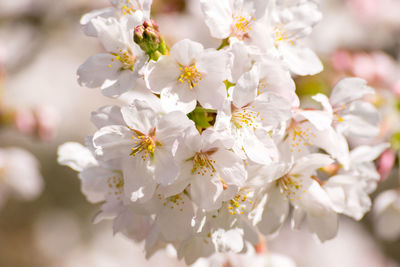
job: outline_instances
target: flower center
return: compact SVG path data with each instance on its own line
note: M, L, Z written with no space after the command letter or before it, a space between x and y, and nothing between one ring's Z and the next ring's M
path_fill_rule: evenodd
M274 28L274 39L276 43L278 43L284 41L288 42L293 45L294 45L294 43L292 39L292 36L286 31L288 30L283 29L283 26L278 26Z
M135 6L132 2L131 0L120 0L118 4L117 3L117 7L119 10L120 16L117 17L128 15L131 15L136 12L137 8L135 8Z
M141 156L142 160L146 160L149 156L152 157L154 156L154 152L157 145L161 145L156 140L154 134L155 136L155 127L150 133L149 135L145 135L137 131L133 131L137 133L137 136L132 136L132 139L135 140L134 143L134 147L132 147L132 150L131 155L135 157L138 153L143 152Z
M124 70L129 70L133 71L134 70L134 66L137 58L129 48L126 50L122 50L120 49L118 53L110 53L115 57L111 60L114 62L116 60L120 62L122 64L121 71ZM107 67L111 68L111 64Z
M289 132L289 136L291 143L291 152L293 152L296 150L301 153L301 149L308 146L313 146L312 139L313 138L315 138L315 133L311 132L309 128L302 127L302 126L298 124L291 127L291 131Z
M170 207L168 208L173 209L175 208L180 210L178 211L183 211L184 200L182 197L182 193L163 199L161 194L158 194L157 196L159 200L163 200L163 206L166 207Z
M238 37L239 39L243 40L246 35L251 29L251 22L255 20L254 18L253 18L249 15L245 16L241 15L235 15L233 19L234 19L233 25L233 29L232 31L234 36Z
M180 66L179 69L181 72L181 74L178 80L179 82L188 84L190 89L192 89L198 85L198 83L202 78L202 77L201 73L199 73L195 65L196 64L193 64L189 66Z
M196 174L204 176L205 174L210 173L210 176L213 176L216 172L215 168L214 168L213 164L215 164L215 160L209 159L208 153L201 152L197 152L199 153L196 153L192 160L193 162L192 174Z
M263 119L260 115L260 112L253 111L248 109L242 108L243 109L238 109L233 112L231 120L234 125L238 128L240 129L244 127L253 127L255 130L258 126L259 128L260 121L263 121Z
M252 207L253 202L249 197L249 192L244 192L242 191L237 194L233 199L229 200L229 202L228 209L231 215L242 214L251 210L251 205Z
M119 201L121 197L120 197L123 193L124 181L122 177L120 176L112 176L114 177L110 177L107 179L107 183L109 188L108 195L116 197Z
M340 113L344 110L346 109L346 104L344 104L339 107L337 107L333 109L334 117L334 121L337 122L343 122L344 119L343 118Z
M279 186L281 194L286 196L286 199L288 199L293 202L295 199L297 192L298 194L303 187L303 186L298 178L298 175L291 175L287 174L276 181L276 186ZM301 199L301 196L298 196L298 199ZM304 193L307 190L303 190Z

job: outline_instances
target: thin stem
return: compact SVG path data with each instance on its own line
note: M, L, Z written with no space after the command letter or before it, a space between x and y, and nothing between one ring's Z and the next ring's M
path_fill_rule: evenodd
M220 45L217 49L218 50L220 50L225 47L229 45L229 37L224 39L223 39L221 44Z

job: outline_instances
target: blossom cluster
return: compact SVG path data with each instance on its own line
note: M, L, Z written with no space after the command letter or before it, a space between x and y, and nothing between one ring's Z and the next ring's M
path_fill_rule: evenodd
M34 200L42 193L44 185L43 179L40 173L40 164L34 155L24 149L17 147L0 147L0 210L4 207L9 197L14 197L21 200L30 201ZM9 107L4 104L3 93L4 88L3 83L6 76L6 71L2 64L4 59L0 58L0 134L10 129L16 132L39 138L44 141L52 138L54 134L57 121L56 116L47 108L40 108L30 111L21 109L17 109Z
M249 244L258 245L260 233L267 235L276 234L287 219L291 219L292 228L299 228L305 222L311 232L321 241L332 239L337 234L339 213L359 220L370 209L371 203L368 194L374 191L379 177L373 162L389 145L384 144L349 146L348 138L368 140L379 135L379 112L364 98L375 91L361 78L345 78L337 83L330 96L319 94L312 97L313 103L307 106L299 101L292 75L311 75L321 72L323 67L317 55L306 45L307 37L322 16L315 2L306 0L285 1L281 0L200 0L205 23L209 28L211 36L221 40L221 46L216 49L206 48L200 43L186 39L179 41L169 49L156 23L150 17L151 0L110 0L112 7L87 13L80 22L86 35L98 38L104 48L104 52L90 57L78 70L78 82L83 86L94 88L100 87L104 96L130 100L128 105L103 107L92 113L91 120L98 130L86 139L85 146L70 142L59 147L59 162L79 172L83 192L90 202L104 202L94 221L113 219L114 232L120 232L137 242L145 240L146 255L150 256L170 243L175 247L178 257L191 264L201 257L207 257L218 252L245 253Z

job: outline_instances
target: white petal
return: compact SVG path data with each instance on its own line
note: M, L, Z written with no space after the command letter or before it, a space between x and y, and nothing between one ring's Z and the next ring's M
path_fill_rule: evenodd
M97 17L99 16L104 18L111 17L115 15L113 8L104 8L102 9L94 10L82 16L80 22L82 30L84 34L89 36L96 37L97 36L97 32L96 28L92 25L92 19Z
M195 126L193 121L191 121L184 113L177 111L169 113L161 118L157 124L156 139L160 141L164 145L170 146L171 147L174 142L177 138L182 137L185 131L189 128Z
M106 106L99 109L95 112L91 112L91 120L94 125L99 129L105 126L110 125L124 125L125 123L122 116L120 107L116 106Z
M114 97L112 98L118 97L124 93L134 88L135 83L138 78L138 76L137 72L133 72L130 70L123 70L118 72L118 76L116 77L114 81L108 81L103 84L101 88L102 92L103 95L109 97Z
M161 104L165 112L180 111L185 113L185 114L189 113L195 109L197 103L194 92L191 91L187 88L179 88L179 90L166 89L162 91L160 96L161 100Z
M84 194L88 200L93 203L99 202L105 200L109 188L108 186L107 179L114 176L119 176L116 174L109 170L104 169L99 167L92 167L84 170L79 174L79 176L82 182L81 189Z
M96 160L92 154L90 150L78 143L72 142L68 142L59 146L57 153L58 157L58 163L62 165L68 166L74 170L79 172L87 168L94 166L98 164Z
M164 89L169 88L177 83L180 75L179 66L176 61L172 56L162 56L150 69L145 76L147 87L152 91L156 93L160 93Z
M223 39L228 37L231 32L231 28L233 20L233 16L229 1L227 0L214 1L212 0L200 0L202 11L205 17L205 22L209 28L212 36L215 38Z
M227 231L223 229L219 229L212 234L212 241L216 247L217 251L220 252L231 252L238 253L242 250L244 245L243 240L243 230L241 229L235 228Z
M359 146L354 149L350 152L350 157L353 164L367 162L373 161L379 157L381 153L383 153L386 149L390 147L390 144L386 143L385 143L373 146Z
M243 107L251 102L256 98L257 94L257 88L259 79L258 72L257 68L253 67L250 71L245 73L241 76L237 82L237 83L233 90L232 99L234 105L239 108Z
M100 87L104 84L106 80L113 80L117 79L120 66L120 64L111 60L115 57L110 54L97 54L87 59L87 61L80 66L77 72L78 78L78 83L82 86L93 88Z
M93 139L93 144L96 150L96 155L100 157L104 160L108 160L110 159L129 156L132 150L133 144L133 140L132 138L133 134L131 130L124 126L113 125L111 126L107 126L100 129L94 134Z
M124 176L124 190L126 195L134 202L139 201L142 203L146 202L152 198L154 194L156 187L156 183L154 179L154 174L153 170L149 166L148 161L144 161L139 157L128 157L124 159L122 165L122 169Z
M121 108L121 112L124 120L128 127L131 129L139 131L144 134L148 134L150 130L156 127L159 115L155 112L157 111L151 107L146 101L136 100L129 106L125 106Z
M317 55L310 49L305 47L300 47L294 46L290 44L283 44L278 47L283 56L284 60L288 65L291 71L296 74L301 76L310 75L315 75L323 70L323 66Z
M216 109L218 110L222 108L224 103L227 98L227 94L225 85L222 80L217 79L209 76L202 79L198 86L194 88L196 95L197 100L198 100L202 107L209 109Z
M258 225L257 225L262 233L268 235L276 233L278 231L285 221L289 211L289 203L282 195L278 187L273 183L270 189L267 194L267 201L263 211L262 218Z
M176 203L172 202L168 203L168 201L166 205L162 210L157 218L159 225L161 233L167 241L179 241L187 239L191 235L193 234L193 228L191 224L192 219L194 215L193 205L191 201L185 194L181 194L181 199L177 199ZM177 202L180 205L176 205Z
M327 155L318 153L313 153L299 159L295 162L294 166L291 171L292 174L300 174L303 172L311 172L317 169L328 165L334 162L331 157Z
M243 143L243 147L245 151L247 156L253 161L260 164L266 164L271 163L271 154L269 149L253 134L254 135L248 135L244 138Z
M171 48L170 55L176 61L180 64L184 66L189 66L194 63L195 58L196 58L201 55L204 49L202 45L200 43L192 41L188 39L185 39L178 42Z
M354 100L359 99L368 94L374 94L374 90L371 87L367 86L367 82L365 80L358 78L345 78L338 82L333 89L330 97L330 101L333 107L337 107L350 102Z
M191 183L190 191L190 195L192 199L199 207L208 211L214 210L218 209L221 205L221 201L218 200L223 191L222 182L215 176L212 177L208 175L203 176L199 175L195 175Z
M155 149L153 162L155 174L155 180L162 185L166 186L174 182L177 177L179 171L179 167L175 164L173 156L171 152L171 148L165 147L160 147Z
M152 221L150 217L146 215L140 215L137 211L133 209L126 208L117 214L119 215L114 219L113 226L113 230L114 234L118 233L122 233L123 235L132 239L136 242L140 242L144 240L149 234Z
M247 173L244 167L243 160L238 157L235 153L227 150L220 149L214 153L209 157L217 163L214 164L217 171L223 180L228 184L232 184L240 186L244 183L247 178Z

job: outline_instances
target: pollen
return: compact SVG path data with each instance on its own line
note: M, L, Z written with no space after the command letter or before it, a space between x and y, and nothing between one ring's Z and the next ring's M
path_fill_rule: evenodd
M305 192L307 191L303 189L303 185L301 183L300 179L294 175L285 175L276 181L276 187L277 185L280 189L281 194L283 195L292 202L296 199L296 196L299 192ZM297 198L301 200L301 196L299 196Z
M310 128L304 127L300 124L296 124L298 125L292 125L290 128L289 136L291 144L291 152L297 151L301 153L302 149L308 146L313 146L312 139L315 138L315 134L308 129Z
M253 203L254 202L249 199L249 192L247 191L241 190L240 192L235 195L235 197L227 202L228 203L227 208L229 212L231 215L242 214L251 210Z
M117 13L118 17L129 15L131 15L137 11L137 8L131 0L120 0L118 4L117 5L118 11Z
M182 212L183 210L184 201L182 197L182 194L178 194L167 198L163 199L159 193L158 198L158 199L163 201L163 206L173 210L174 208Z
M237 110L233 112L231 120L234 125L238 128L240 129L244 127L248 127L253 128L255 129L259 127L260 122L264 119L260 116L260 112L254 111L250 109L243 108Z
M197 153L196 153L192 160L193 161L192 174L195 174L203 176L207 174L210 174L210 176L214 176L216 173L216 169L214 168L215 160L210 159L209 157L209 153L205 152L199 152Z
M135 157L136 155L140 154L142 159L145 161L146 159L154 157L154 153L157 145L161 145L160 143L156 141L155 136L155 129L154 129L147 135L143 134L137 131L133 131L138 135L136 136L131 136L134 141L134 145L132 149L131 155Z
M120 199L120 197L123 193L124 181L122 177L118 176L112 176L107 179L108 191L108 195L112 195L118 199L119 201Z
M274 37L275 43L284 42L282 41L288 42L293 45L294 45L293 36L289 35L289 34L285 29L284 30L282 25L275 27L274 32Z
M202 74L198 72L198 71L195 65L193 64L189 66L180 66L179 69L181 71L181 75L179 76L178 81L181 83L187 83L190 89L192 89L197 86L199 82L202 78Z
M129 48L125 50L119 49L117 53L112 52L111 55L115 56L111 60L113 63L115 59L116 60L119 61L122 65L120 70L129 70L133 71L134 69L134 67L137 57L135 56L130 48ZM111 64L109 64L108 67L111 68Z
M242 40L243 40L247 33L252 29L251 24L251 22L255 20L254 18L253 18L249 15L235 15L233 18L234 22L233 23L232 30L232 34Z

